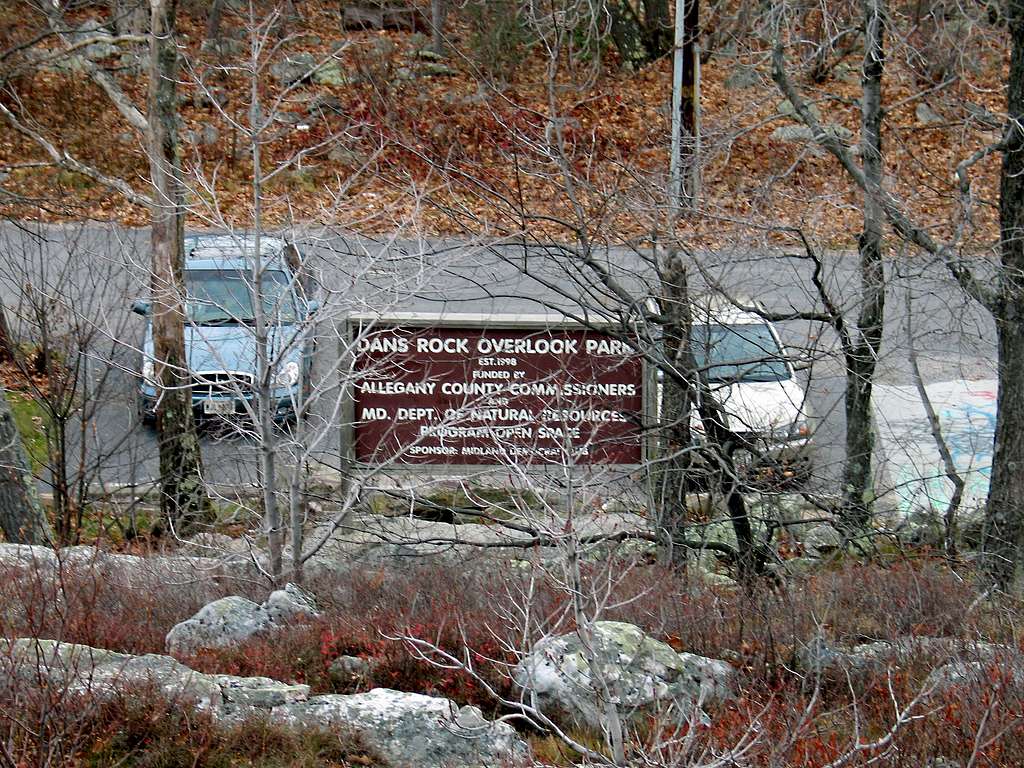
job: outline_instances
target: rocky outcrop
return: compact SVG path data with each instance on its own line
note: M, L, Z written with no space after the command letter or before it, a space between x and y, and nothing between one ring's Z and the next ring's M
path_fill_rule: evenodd
M811 678L885 673L889 668L900 668L922 659L929 660L939 665L933 673L940 682L969 677L972 671L996 664L1024 669L1024 658L1013 646L943 637L904 637L889 641L879 641L848 647L834 645L817 636L797 651L797 662L801 672ZM939 670L948 667L944 672L939 675Z
M274 591L261 605L241 596L228 596L208 604L192 617L174 626L167 634L165 647L168 653L181 656L205 650L229 647L236 645L256 635L277 629L302 620L319 616L315 602L312 597L293 584L288 584L283 589Z
M208 675L197 672L168 656L153 654L137 656L45 639L21 638L6 642L0 656L0 669L9 676L31 684L44 684L75 695L111 695L120 691L157 691L168 698L184 702L222 717L252 714L258 708L267 708L308 698L309 686L293 685L265 678L244 678L226 675Z
M459 707L448 699L382 689L375 689L363 694L318 696L307 701L275 707L271 713L272 720L295 726L345 726L354 730L370 748L382 756L395 768L457 768L461 766L495 766L523 761L526 754L525 744L508 724L488 722L476 707L468 706Z
M385 758L393 768L479 768L520 763L526 758L526 745L509 725L487 721L476 707L460 706L447 699L382 689L351 695L309 696L309 687L263 678L199 673L168 656L152 654L137 656L49 640L25 638L5 642L0 652L0 675L30 685L44 686L71 696L127 694L145 695L154 689L182 706L190 705L208 712L219 722L232 723L252 716L266 716L279 723L298 728L316 726L357 732L368 747Z
M593 669L583 640L578 633L545 638L515 667L514 678L527 694L531 702L547 714L557 714L578 725L601 729L606 720L604 700L610 698L624 717L657 709L681 723L704 717L701 706L731 697L734 670L726 662L686 653L677 653L668 645L648 636L639 627L623 622L599 621L592 625L593 642L592 652L597 670ZM602 684L608 686L610 697L600 695Z

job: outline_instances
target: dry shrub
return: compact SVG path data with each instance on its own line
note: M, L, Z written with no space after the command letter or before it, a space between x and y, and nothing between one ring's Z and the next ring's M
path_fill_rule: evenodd
M4 607L0 617L0 635L11 637L39 637L89 645L127 653L163 653L166 633L177 623L191 616L208 602L226 595L253 589L251 585L234 584L202 578L169 579L157 572L146 573L144 569L133 568L129 571L100 563L63 564L57 571L41 564L0 569L0 602Z
M234 724L216 723L208 713L195 711L188 701L170 700L151 689L138 688L100 699L78 695L70 697L66 691L24 686L7 690L0 700L0 730L9 764L15 765L153 768L305 768L380 764L379 760L354 733L339 729L291 729L257 718Z
M630 621L681 650L731 660L740 670L738 698L714 711L711 726L667 747L652 744L659 724L649 724L647 749L676 764L686 764L697 754L721 753L756 729L758 744L744 757L749 765L821 766L845 753L858 735L865 742L882 737L893 724L894 705L910 702L940 659L920 655L897 671L883 670L848 678L841 674L818 691L794 664L798 649L819 633L836 645L918 636L950 636L1017 645L1013 607L980 599L970 571L955 572L942 562L922 559L883 565L842 562L798 582L753 591L713 589L659 565L591 564L584 575L590 590L613 584L602 618ZM351 692L360 688L381 687L445 696L458 702L476 704L492 715L501 713L483 683L462 671L439 668L410 654L408 647L394 637L406 634L428 640L460 658L470 658L483 679L504 696L516 696L508 674L522 632L515 622L517 596L530 576L520 570L434 563L410 567L354 567L345 573L321 574L308 585L324 610L321 619L218 651L182 660L203 671L262 676L309 684L315 692ZM23 572L7 574L0 584L5 634L53 637L129 652L162 652L165 631L213 598L240 592L259 600L267 590L251 584L134 584L129 589L100 570L82 566L49 580ZM921 766L939 755L967 765L978 742L974 765L1007 766L1024 764L1020 684L1004 670L993 669L986 680L931 698L894 738L892 754L866 750L848 765ZM564 610L567 596L554 577L537 582L531 613L539 627ZM327 670L339 655L357 655L372 661L373 672L366 680L334 682Z

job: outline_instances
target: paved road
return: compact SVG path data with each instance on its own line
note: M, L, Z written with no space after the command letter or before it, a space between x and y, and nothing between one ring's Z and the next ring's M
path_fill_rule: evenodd
M29 317L40 304L53 326L86 337L89 353L85 362L97 403L84 428L86 466L103 483L145 483L157 476L157 448L154 433L138 424L134 410L133 373L137 368L143 321L128 311L132 299L145 295L148 232L98 226L22 228L7 224L0 226L0 296L15 319ZM345 315L410 312L535 314L560 310L589 317L622 318L623 304L611 291L595 286L588 270L568 269L561 249L533 249L527 256L515 249L444 243L370 240L320 233L308 239L324 302L313 375L326 389L315 423L332 422L338 398L336 337ZM908 338L913 338L926 382L994 377L994 329L984 312L967 300L937 265L910 263L894 274L886 313L887 329L878 371L879 383L900 386L912 385L907 353ZM834 487L842 457L844 382L833 335L808 322L792 321L778 324L786 345L813 352L814 361L806 376L808 402L816 422L815 447L816 485L825 489ZM809 289L812 265L805 259L774 254L700 254L700 268L692 271L696 291L709 282L733 296L753 297L773 311L808 310L817 306ZM243 435L205 433L202 439L206 471L211 482L256 484L257 460L252 441ZM835 254L827 256L822 274L831 296L849 312L856 311L856 256ZM629 294L643 298L654 283L642 256L619 251L602 255L606 268ZM342 436L332 427L321 436L322 458L331 463ZM913 305L908 316L906 304L908 293Z

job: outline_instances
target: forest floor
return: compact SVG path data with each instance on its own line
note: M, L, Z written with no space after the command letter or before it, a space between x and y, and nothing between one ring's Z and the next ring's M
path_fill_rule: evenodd
M419 33L344 30L336 3L303 2L301 19L290 19L262 58L257 87L267 111L277 103L276 121L261 137L264 175L301 156L266 182L261 227L310 222L365 232L502 237L525 231L544 240L572 241L582 226L596 242L647 243L663 217L671 73L671 61L661 60L635 73L620 67L612 49L599 58L562 59L552 79L543 44L524 35L491 41L470 20L453 13L447 31L451 53L441 62L422 54L429 40ZM692 248L798 243L793 227L822 247L853 248L860 228L859 194L832 157L792 135L796 127L769 76L770 41L751 33L713 50L701 70L702 204L678 225ZM885 82L886 185L928 230L949 235L960 215L954 172L957 163L998 138L1008 54L1004 31L982 23L954 26L953 21L918 25L891 43ZM179 27L184 56L181 113L193 228L253 227L252 162L245 137L251 90L245 62L252 41L243 19L228 16L223 24L231 49L224 55L202 50L205 17L186 8ZM34 67L15 58L11 89L38 129L76 157L146 193L148 165L140 137L80 71ZM1 185L18 198L1 207L8 216L52 220L92 218L143 226L149 213L87 177L35 164L44 157L33 141L6 129L0 133L0 165L14 165ZM838 125L855 153L859 136L860 54L838 61L817 84L807 75L809 52L791 48L792 77L826 122ZM997 239L998 154L973 167L975 207L964 238L965 249L981 253ZM287 89L270 71L273 63L305 53L329 62L327 75ZM30 37L42 24L9 5L0 10L0 44L6 48ZM114 57L104 63L136 105L145 104L146 77ZM553 125L561 125L567 163L562 167L543 150ZM574 193L563 182L566 169L574 176Z

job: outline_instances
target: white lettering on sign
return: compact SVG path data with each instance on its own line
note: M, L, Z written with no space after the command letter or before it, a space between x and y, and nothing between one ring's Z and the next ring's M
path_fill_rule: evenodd
M595 338L588 338L585 343L585 347L587 354L594 355L620 355L624 356L630 353L631 351L627 344L619 340Z
M421 337L416 339L416 351L420 353L429 353L468 354L468 340L464 338L425 338Z
M434 410L433 408L416 408L398 407L396 414L396 419L402 421L415 421L428 420L432 419Z
M540 415L540 420L547 422L626 422L627 420L620 412L612 410L596 409L543 409Z
M551 427L541 426L538 430L538 437L541 439L561 440L566 439L577 440L581 438L581 433L578 427L567 428L564 430L558 427Z
M409 349L408 339L400 336L389 336L375 335L368 338L361 338L358 342L358 352L383 353L407 353Z
M419 382L385 381L368 380L361 383L359 387L362 393L388 395L433 395L437 384L436 382Z
M384 420L388 418L387 409L383 408L362 408L361 421Z
M443 382L441 385L441 393L455 395L487 395L501 392L505 387L501 384L490 383L484 382L475 382L471 383L463 382Z
M636 385L632 383L570 383L559 385L541 382L510 383L509 393L514 396L550 396L559 395L568 396L595 395L617 397L630 397L635 396L637 392Z
M513 355L517 354L536 355L572 355L578 353L578 340L566 338L522 338L518 339L508 338L484 338L477 340L477 352L484 354L506 354Z

